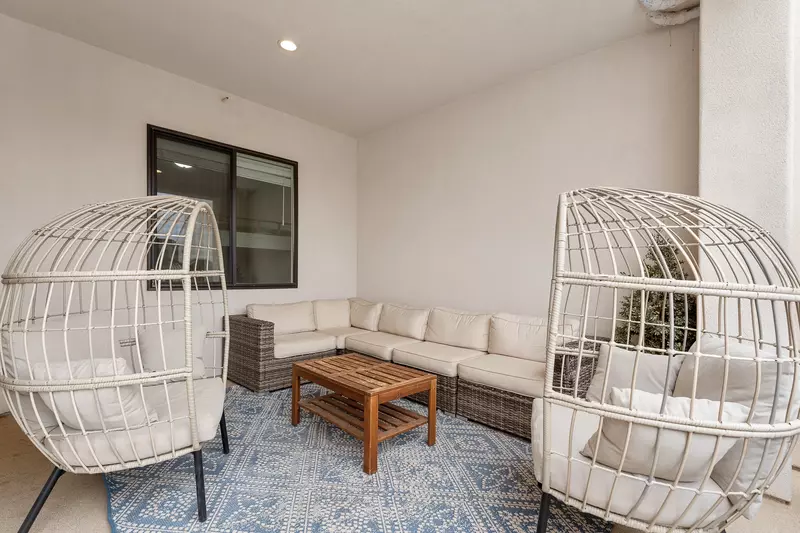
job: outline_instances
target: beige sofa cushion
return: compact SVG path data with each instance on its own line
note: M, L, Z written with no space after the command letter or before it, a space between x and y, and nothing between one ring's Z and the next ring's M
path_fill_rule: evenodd
M425 340L432 342L482 351L487 351L491 314L478 314L442 308L435 308L430 313L425 334Z
M488 348L488 352L545 362L548 327L548 322L547 318L511 314L507 313L498 313L491 317ZM577 336L579 324L576 320L567 319L562 322L560 329L566 336Z
M336 327L332 328L318 330L318 332L324 334L332 336L336 338L336 349L345 349L345 342L347 338L354 335L358 335L370 333L369 330L353 327Z
M383 304L370 302L359 298L354 298L349 300L350 304L350 325L359 328L371 331L378 331L378 325Z
M11 393L11 403L15 409L30 427L30 431L39 432L43 430L48 430L59 425L54 414L50 409L42 400L37 391L31 393Z
M247 306L247 317L255 319L274 323L274 334L279 335L310 331L314 331L316 327L314 316L314 306L312 302L308 301L288 304L276 304L272 305L258 304L251 304Z
M138 345L144 371L149 372L168 370L185 367L185 327L183 322L172 325L170 324L143 326L139 326L137 331ZM199 380L205 376L205 365L203 359L204 346L206 341L207 328L202 322L192 321L192 352L194 356L192 362L192 377ZM133 359L138 363L138 356Z
M636 352L617 347L611 353L610 346L604 342L600 347L595 372L585 398L590 401L601 402L601 398L605 376L609 373L605 401L607 402L613 388L631 388L633 375L634 365L636 361ZM638 360L638 365L636 374L635 389L657 394L663 394L666 386L666 391L669 395L675 386L676 381L683 359L683 355L673 356L671 362L669 356L641 353ZM609 354L613 354L609 371Z
M451 377L457 376L457 368L459 363L483 355L485 352L429 342L418 342L393 349L392 361L401 364L428 371L440 375Z
M578 453L599 426L599 416L554 404L550 405L550 485L556 490L566 493L569 479L569 495L582 501L586 494L588 504L605 509L613 487L614 493L610 507L613 512L624 515L632 512L631 517L646 522L657 519L656 524L687 528L692 525L710 511L710 515L700 523L706 525L729 510L731 506L727 499L718 502L722 488L710 479L705 482L681 483L672 488L664 484L654 484L648 487L646 476L630 475L617 477L608 467L597 465L592 469L590 460ZM534 399L532 417L532 448L534 463L534 472L537 480L542 481L544 446L544 419L542 399Z
M725 360L719 357L699 357L699 364L694 355L687 355L679 371L674 389L673 396L691 397L695 370L697 366L696 397L728 402L737 402L750 407L758 386L758 394L750 422L756 424L769 423L774 402L776 407L775 422L783 422L786 418L788 409L789 420L796 420L800 406L800 395L796 391L792 399L793 382L800 378L794 371L791 362L785 360L781 363L762 361L760 381L756 379L758 362L752 360L756 354L753 344L739 343L729 337L727 351L729 355L727 390L723 399L723 377L725 373ZM782 459L781 439L770 441L755 438L750 440L745 451L744 440L740 439L715 466L711 478L722 486L727 486L732 483L731 491L746 492L753 481L763 482L775 463ZM700 338L700 350L703 354L722 356L726 351L724 339L705 334ZM750 519L754 518L761 505L761 496L757 497L742 515ZM757 356L766 360L776 358L775 354L760 349ZM732 503L737 503L742 496L732 495L728 497ZM744 459L740 468L739 463L744 451ZM775 398L776 386L779 394ZM689 351L696 350L694 345ZM800 388L800 382L795 387Z
M680 482L701 481L710 467L716 462L740 439L695 433L689 441L687 432L667 429L660 431L654 426L643 424L633 424L607 417L600 432L595 432L580 454L589 458L596 457L598 462L617 470L621 464L626 472L649 475L657 456L654 477L674 481L681 469ZM746 420L749 408L737 403L698 399L693 402L688 397L673 397L637 390L613 388L610 395L611 405L648 413L660 413L663 401L665 417L713 422L720 420L719 415L722 409L721 421L728 423L742 423ZM623 465L622 457L628 443Z
M316 300L313 302L316 328L318 330L334 328L347 327L351 326L350 319L350 302L347 300Z
M54 431L51 438L45 439L45 446L50 450L62 454L66 463L81 468L80 460L87 466L119 464L118 454L125 461L150 458L192 445L192 440L186 388L186 382L173 382L165 387L161 384L144 387L144 395L148 410L154 410L159 421L130 431L116 431L104 436L100 431L83 436L78 430L63 436L60 430ZM193 381L198 435L201 443L214 438L222 414L225 395L225 386L220 378L209 378ZM92 454L88 442L92 445L97 457Z
M39 320L28 324L30 330L27 334L20 330L0 332L1 352L8 376L25 380L33 378L31 371L34 365L46 361L50 363L65 363L68 350L70 361L75 362L90 358L89 343L91 337L91 355L96 358L110 357L114 348L117 357L124 357L129 368L135 369L127 349L123 350L116 342L133 336L133 328L114 328L112 337L107 329L89 329L90 318L89 313L70 313L68 329L63 317L48 317L45 326L46 332L42 333L43 322ZM42 400L38 393L11 393L11 400L17 411L29 424L33 431L57 426L56 416ZM112 324L110 311L94 311L91 316L91 326L96 327L110 326ZM119 324L120 318L118 314L115 322Z
M391 304L384 304L381 313L378 329L379 331L420 340L424 339L427 322L430 313L430 309L413 308Z
M319 332L313 331L280 335L276 335L274 339L274 358L279 359L319 352L330 351L336 349L336 337Z
M118 340L133 337L133 328L113 327L113 337L109 333L108 326L112 326L111 315L108 311L96 311L91 314L87 313L70 314L68 328L63 316L48 317L44 325L40 319L28 324L28 334L16 328L13 332L3 331L0 335L0 341L3 347L2 354L9 376L21 379L31 379L28 363L33 364L45 361L45 353L48 362L65 362L69 352L69 361L74 361L91 358L110 357L114 348L116 357L122 356ZM114 322L119 326L121 318L118 312ZM127 360L130 368L135 368L131 360ZM92 350L90 355L89 346L90 337ZM93 330L89 329L90 317Z
M345 341L345 349L351 350L373 356L387 361L391 360L393 348L419 342L415 339L381 332L371 332L347 337Z
M157 420L157 415L154 411L146 409L138 386L129 385L88 390L49 392L39 392L40 397L50 410L58 415L61 421L73 428L91 430L113 429L138 427ZM36 380L47 381L62 381L132 375L133 373L123 358L97 358L69 362L48 363L40 362L33 366L33 375Z
M458 363L458 377L467 381L530 397L542 397L544 384L545 364L533 361L496 354L486 354Z

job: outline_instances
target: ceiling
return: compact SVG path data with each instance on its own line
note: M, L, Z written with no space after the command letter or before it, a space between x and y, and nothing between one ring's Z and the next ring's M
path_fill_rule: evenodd
M52 30L122 55L354 136L379 129L403 118L530 71L649 30L651 26L637 0L69 0L0 0L0 13ZM292 54L276 46L280 38L294 39L300 48Z

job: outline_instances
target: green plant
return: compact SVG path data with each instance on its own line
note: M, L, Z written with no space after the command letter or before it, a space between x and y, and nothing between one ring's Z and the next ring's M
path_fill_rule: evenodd
M621 344L636 344L634 339L638 338L640 345L651 348L665 349L669 347L670 311L673 315L674 332L673 337L675 350L686 350L694 343L696 336L696 326L697 296L690 294L675 292L670 306L670 293L657 291L635 290L621 300L614 341ZM656 236L656 245L649 248L643 260L644 271L642 277L655 278L691 279L684 269L684 262L677 247L670 244L662 237ZM644 323L642 323L642 302L644 298ZM630 275L622 271L621 275Z

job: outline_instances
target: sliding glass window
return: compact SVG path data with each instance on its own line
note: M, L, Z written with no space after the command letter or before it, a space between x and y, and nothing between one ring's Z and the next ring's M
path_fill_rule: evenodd
M180 195L205 201L213 208L219 227L225 258L226 281L230 288L297 288L297 162L224 144L153 126L148 126L148 195Z

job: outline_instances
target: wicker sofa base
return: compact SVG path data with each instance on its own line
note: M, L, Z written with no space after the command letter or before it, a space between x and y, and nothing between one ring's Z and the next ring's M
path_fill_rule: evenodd
M458 415L468 419L527 439L531 439L531 422L533 398L459 379L458 384L457 403Z
M332 356L336 355L336 350L332 350L279 359L266 359L259 365L257 360L246 360L242 357L237 357L232 349L230 356L228 374L229 380L241 385L254 392L271 391L291 387L292 367L293 363L306 360Z
M436 397L437 409L455 415L457 407L457 393L458 377L441 376L437 374L437 386ZM425 405L428 405L428 392L422 392L408 396L409 399Z

